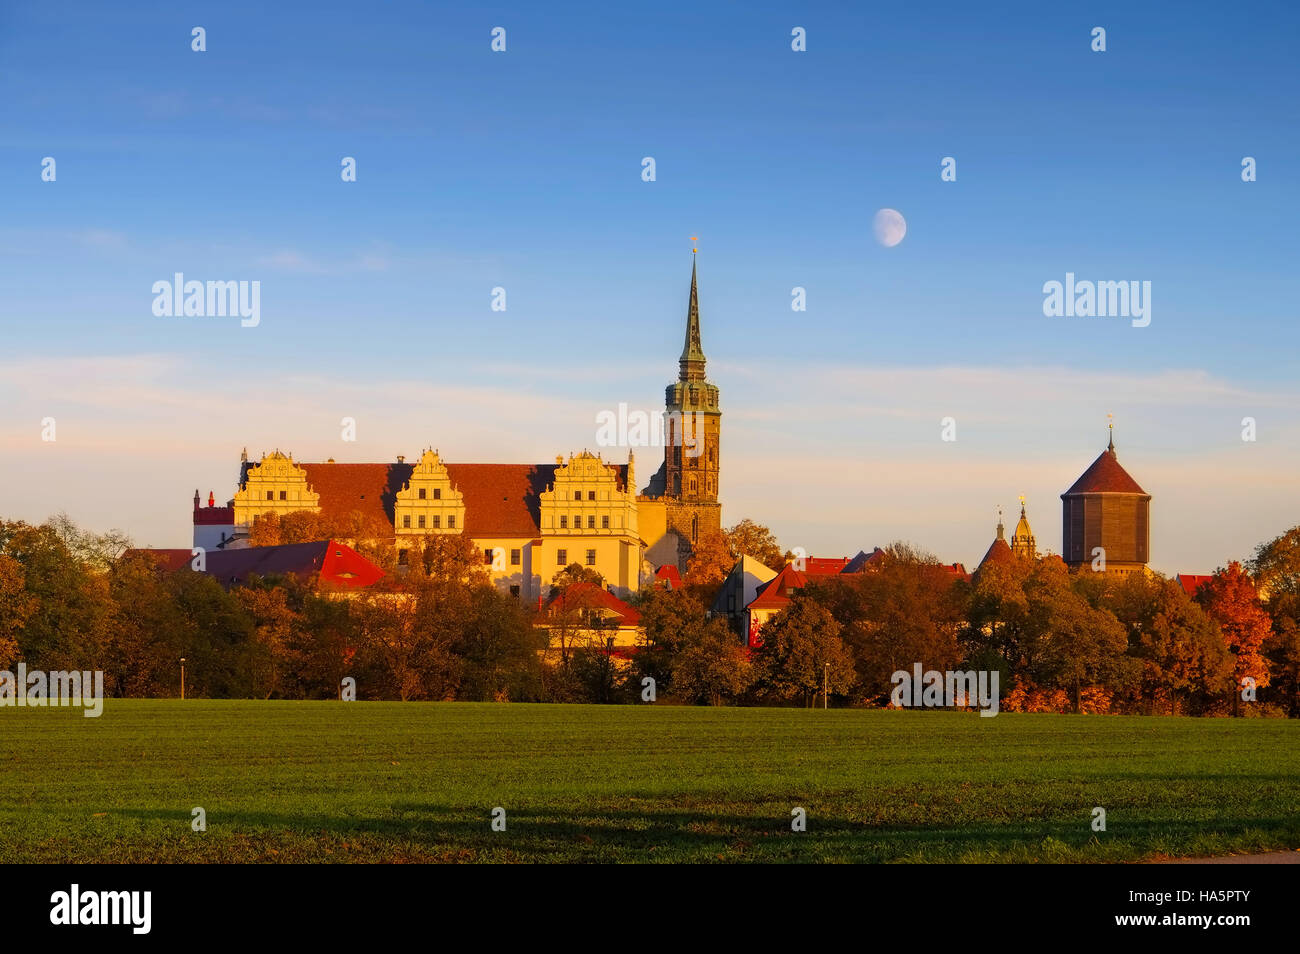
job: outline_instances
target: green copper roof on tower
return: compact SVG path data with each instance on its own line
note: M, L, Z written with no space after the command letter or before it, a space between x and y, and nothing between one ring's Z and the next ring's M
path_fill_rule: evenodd
M695 252L692 254L692 271L685 342L679 363L681 380L703 380L705 376L705 367L706 359L701 347Z

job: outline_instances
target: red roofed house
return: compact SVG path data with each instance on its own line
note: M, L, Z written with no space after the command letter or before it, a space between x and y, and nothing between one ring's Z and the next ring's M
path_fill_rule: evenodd
M738 634L746 633L750 626L747 608L756 598L761 587L773 580L779 574L751 556L741 555L716 593L710 609L712 614L725 616Z
M774 578L758 587L756 597L746 606L748 639L749 645L754 646L757 633L768 620L790 604L793 591L802 588L810 579L838 575L851 561L847 558L813 558L809 557L786 565ZM804 564L802 569L794 569L800 563Z
M664 588L670 590L679 590L682 584L680 572L676 564L669 563L661 566L655 571L654 578L656 585L660 585Z
M551 637L551 652L558 651L561 640L570 648L600 648L618 651L624 657L636 646L641 631L639 612L596 583L583 581L569 585L562 590L555 590L545 603L537 627L548 630Z
M124 556L140 554L153 558L164 571L173 572L188 567L211 576L224 587L247 584L253 576L264 577L293 575L305 580L317 575L321 582L345 588L364 588L384 577L383 571L350 547L336 540L253 548L219 549L195 555L185 549L129 549Z
M1185 591L1189 597L1194 597L1201 586L1209 582L1213 577L1209 574L1178 574L1175 579Z

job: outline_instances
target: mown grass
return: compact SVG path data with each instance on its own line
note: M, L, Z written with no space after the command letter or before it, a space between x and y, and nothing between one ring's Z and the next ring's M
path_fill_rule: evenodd
M384 703L107 700L102 718L86 719L78 709L0 709L0 856L9 862L836 861L1113 861L1300 848L1300 724L1293 721L1116 717L831 710ZM1090 825L1094 805L1106 808L1107 832L1095 834ZM791 808L807 811L807 832L791 832ZM191 831L191 808L204 807L209 830ZM505 807L507 831L490 831L490 812Z

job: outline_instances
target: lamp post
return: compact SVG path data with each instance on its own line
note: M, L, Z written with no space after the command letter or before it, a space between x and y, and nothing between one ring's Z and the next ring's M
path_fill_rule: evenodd
M824 663L824 686L823 690L824 704L824 711L828 709L828 690L829 668L829 663Z
M185 667L186 657L180 657L181 675L181 681L180 685L181 695L180 694L181 700L185 700Z

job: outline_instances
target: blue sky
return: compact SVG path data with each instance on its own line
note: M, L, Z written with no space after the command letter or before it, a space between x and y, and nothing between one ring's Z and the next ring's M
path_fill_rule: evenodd
M620 402L657 407L680 348L692 235L699 236L704 345L724 403L724 519L753 516L814 553L837 555L903 536L971 564L988 544L994 507L1028 492L1043 546L1059 548L1059 494L1105 445L1105 413L1115 412L1124 462L1153 495L1153 560L1162 570L1207 570L1295 523L1297 306L1295 298L1300 12L1286 5L1129 4L883 7L854 4L497 4L475 9L436 4L16 4L0 12L1 367L0 513L34 520L61 508L94 527L122 526L147 544L185 544L187 502L195 484L229 497L240 446L282 445L302 458L385 459L437 442L448 459L550 459L591 442L593 414ZM262 324L154 317L150 286L180 270L187 278L261 281ZM1152 281L1152 323L1043 317L1041 286L1070 270L1081 278ZM910 231L895 249L874 243L870 218L882 206L901 210ZM337 418L351 412L363 423L358 444L337 448ZM60 421L58 446L41 446L37 421L48 414ZM938 419L956 415L960 440L940 447ZM1243 449L1239 421L1257 416L1260 442ZM358 182L340 181L341 157L357 158ZM1241 182L1241 157L1257 158L1258 182ZM957 182L939 181L942 157L957 158ZM808 312L790 311L793 286L807 288ZM56 157L58 181L41 182L41 157ZM207 52L190 51L191 27L207 29ZM489 50L492 27L506 27L507 52ZM792 27L807 29L807 53L789 49ZM507 312L489 310L492 287L507 289ZM141 470L158 464L164 484L142 487ZM1107 52L1090 50L1092 27L1107 29ZM641 157L656 158L657 181L641 181ZM1189 529L1212 498L1216 522ZM277 407L252 398L266 389L283 396Z

